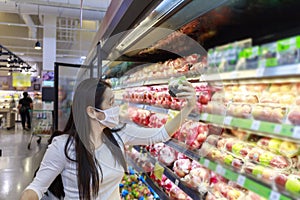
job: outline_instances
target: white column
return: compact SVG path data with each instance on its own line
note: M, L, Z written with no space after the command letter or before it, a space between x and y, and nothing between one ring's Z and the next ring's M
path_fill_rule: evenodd
M44 21L43 26L44 24L43 39L42 47L43 51L43 70L54 70L54 63L56 60L56 16L49 16L45 15L44 17Z

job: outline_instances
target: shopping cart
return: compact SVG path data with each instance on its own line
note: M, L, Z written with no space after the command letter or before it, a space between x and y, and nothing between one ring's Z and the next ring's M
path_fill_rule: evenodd
M43 137L50 138L51 135L53 131L53 122L54 112L51 110L32 110L31 117L32 122L31 123L32 128L31 135L27 148L30 149L31 143L33 139L33 137L37 137L37 144L40 144Z

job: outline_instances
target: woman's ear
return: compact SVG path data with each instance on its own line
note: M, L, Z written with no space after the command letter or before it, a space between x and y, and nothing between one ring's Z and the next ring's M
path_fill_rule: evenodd
M96 113L95 109L91 106L87 106L86 111L87 114L90 118L95 119L96 117Z

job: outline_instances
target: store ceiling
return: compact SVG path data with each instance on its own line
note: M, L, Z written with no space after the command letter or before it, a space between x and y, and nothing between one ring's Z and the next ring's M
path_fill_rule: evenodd
M81 0L0 0L0 44L4 46L17 55L25 61L33 65L36 64L40 67L42 66L43 52L42 50L35 50L34 45L38 39L43 45L43 32L45 25L42 18L46 15L52 15L57 16L56 47L56 61L59 62L79 64L83 62L81 56L87 56L92 44L92 40L94 37L109 5L111 0L82 0L82 22L81 19Z

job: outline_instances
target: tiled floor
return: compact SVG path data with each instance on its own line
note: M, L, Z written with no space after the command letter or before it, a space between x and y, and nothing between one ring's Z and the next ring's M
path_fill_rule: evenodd
M27 131L23 131L19 124L17 124L16 127L10 130L0 129L0 148L2 151L2 155L0 158L0 200L18 200L21 193L27 185L32 181L33 175L39 164L42 158L45 151L47 142L47 138L43 138L41 144L38 145L36 141L39 137L33 137L30 150L27 147L30 139L31 133Z

